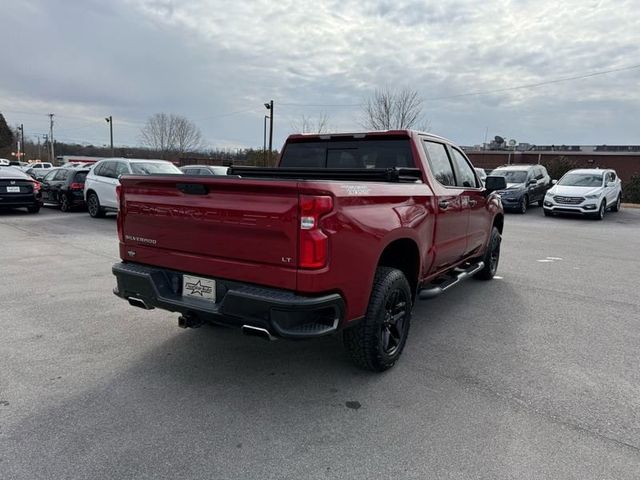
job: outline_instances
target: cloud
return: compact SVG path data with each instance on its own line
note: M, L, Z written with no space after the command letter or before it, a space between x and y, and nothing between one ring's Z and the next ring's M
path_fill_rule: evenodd
M163 111L179 113L195 120L212 146L261 146L264 102L275 99L276 145L282 142L295 118L328 113L334 128L358 129L358 107L301 105L357 105L378 86L407 86L417 89L425 99L446 97L468 92L494 90L640 63L640 31L632 26L636 1L565 2L488 0L480 6L475 1L423 2L415 0L267 1L228 2L209 0L132 0L51 2L44 0L22 1L3 6L6 26L0 33L2 43L21 46L10 51L3 69L12 74L0 76L1 108L13 123L23 121L33 131L46 129L46 112L56 110L60 132L101 142L107 129L96 121L112 113L117 143L135 144L140 124L152 113ZM486 130L534 143L637 143L637 112L640 105L639 69L571 82L492 94L425 101L425 109L434 131L464 144L481 142ZM41 118L11 111L41 113Z

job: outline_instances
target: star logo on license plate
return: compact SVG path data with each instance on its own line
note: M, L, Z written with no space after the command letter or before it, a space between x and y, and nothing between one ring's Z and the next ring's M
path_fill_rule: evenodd
M192 282L186 283L184 287L185 289L189 290L191 295L197 295L202 296L205 294L211 294L212 290L211 286L203 285L199 279L198 281L194 283Z

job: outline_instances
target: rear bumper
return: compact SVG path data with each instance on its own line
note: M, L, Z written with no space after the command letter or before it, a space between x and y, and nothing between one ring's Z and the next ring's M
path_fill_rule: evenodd
M331 294L315 297L301 296L289 291L264 287L221 279L216 279L216 303L206 300L182 296L182 272L132 263L117 263L111 268L117 279L117 286L114 290L115 294L135 305L145 305L149 308L159 308L180 313L187 316L195 317L202 321L222 324L235 327L250 326L265 329L274 337L291 338L310 338L322 336L336 331L344 318L345 305L341 295Z
M40 194L35 195L33 194L26 194L14 195L0 194L0 207L21 207L42 206L42 199Z

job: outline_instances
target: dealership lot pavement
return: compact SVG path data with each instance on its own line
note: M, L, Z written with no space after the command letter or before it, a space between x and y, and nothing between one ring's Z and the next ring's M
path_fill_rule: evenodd
M178 329L176 314L135 309L112 295L111 264L117 260L116 218L92 219L84 212L65 214L46 208L36 215L0 211L0 477L8 479L167 479L400 478L637 479L640 466L640 297L637 286L640 269L640 210L626 209L599 222L572 218L545 218L537 207L524 216L511 214L506 219L499 279L487 283L469 281L438 298L417 304L406 350L397 366L384 374L371 374L352 367L337 337L307 342L265 342L224 328Z

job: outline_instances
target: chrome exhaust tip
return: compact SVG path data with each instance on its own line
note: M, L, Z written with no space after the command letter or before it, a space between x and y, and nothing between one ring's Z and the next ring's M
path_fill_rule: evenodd
M130 305L147 310L151 310L155 307L148 306L145 302L144 300L138 298L132 297L127 298L127 299Z

